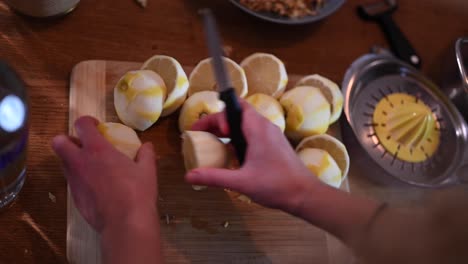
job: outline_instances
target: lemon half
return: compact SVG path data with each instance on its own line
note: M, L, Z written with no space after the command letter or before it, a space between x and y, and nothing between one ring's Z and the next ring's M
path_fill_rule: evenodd
M119 123L99 123L98 128L99 132L119 151L124 154L128 157L133 160L136 156L142 144L135 131L131 128Z
M155 72L160 75L164 82L167 88L167 92L168 96L164 103L162 112L161 116L168 116L174 112L182 105L186 98L188 91L189 84L187 76L181 65L178 61L171 57L162 55L155 55L146 61L143 65L141 69L144 70L151 70Z
M220 112L224 109L225 105L218 97L218 93L213 91L203 91L194 94L187 99L184 104L181 110L179 117L179 131L183 132L191 129L192 125L205 115L213 114Z
M144 131L155 123L159 118L162 112L164 102L166 95L166 87L162 78L155 72L148 70L128 71L118 82L114 90L114 104L118 117L124 124L137 130Z
M246 98L246 101L252 105L256 110L258 112L274 124L279 127L283 133L285 129L285 120L283 108L277 100L269 95L259 93L257 94L253 94Z
M331 109L330 124L336 122L340 117L342 113L343 107L344 98L342 93L338 85L330 80L322 76L317 74L311 75L305 77L298 81L297 86L312 86L318 88L322 93L331 105Z
M240 64L246 73L249 90L249 95L257 93L264 93L278 99L285 91L288 81L288 77L284 63L274 55L263 53L256 53L244 59Z
M348 152L344 144L337 139L327 134L319 135L313 136L306 138L297 146L296 151L298 153L305 149L310 148L314 148L323 150L327 152L334 160L340 169L341 170L342 180L347 176L349 169L350 164L350 160Z
M217 91L217 82L213 70L212 64L212 60L213 59L209 58L202 61L195 67L190 75L189 80L190 85L188 92L191 97L195 92L205 91ZM247 81L244 70L235 62L228 58L223 58L226 68L227 72L230 77L233 87L239 97L244 97L247 95L248 89Z
M342 173L339 167L336 162L327 151L321 149L313 148L305 148L298 152L299 159L300 158L309 170L323 182L337 188L341 185L342 179Z
M183 141L182 146L185 167L187 171L197 168L226 168L228 164L228 153L225 145L214 135L210 133L202 131L186 131L182 137ZM205 186L192 185L193 189L197 191L205 189Z
M280 102L286 113L286 135L292 140L297 142L308 136L323 134L328 130L330 117L331 114L330 105L318 88L307 86L300 86L288 91L281 97Z

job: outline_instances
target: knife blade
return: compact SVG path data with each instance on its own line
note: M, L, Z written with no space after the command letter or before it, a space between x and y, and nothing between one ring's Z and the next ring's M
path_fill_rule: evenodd
M204 19L205 34L208 48L212 61L213 70L217 81L220 99L226 104L226 115L229 127L229 132L232 143L235 149L238 160L241 165L244 163L247 144L242 129L242 109L232 84L229 76L226 71L226 67L224 63L221 41L214 16L210 9L202 9L200 12Z

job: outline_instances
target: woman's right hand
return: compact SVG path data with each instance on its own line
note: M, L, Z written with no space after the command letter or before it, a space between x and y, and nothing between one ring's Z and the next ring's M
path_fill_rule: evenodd
M205 185L226 188L243 193L255 201L265 206L280 209L295 214L308 194L310 187L320 183L317 177L310 172L300 160L280 129L258 113L252 106L245 102L241 102L243 110L243 117L242 128L248 145L245 162L241 168L237 170L209 168L199 168L191 171L185 176L188 182L195 185ZM229 131L228 124L225 117L225 112L207 116L195 124L191 129L210 132L220 137L229 137Z

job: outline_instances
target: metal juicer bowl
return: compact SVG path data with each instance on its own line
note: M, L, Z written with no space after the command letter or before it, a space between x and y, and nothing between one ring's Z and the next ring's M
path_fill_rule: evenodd
M464 119L447 97L439 90L437 86L422 75L418 70L387 53L374 54L365 55L357 59L346 72L342 87L345 98L344 110L349 124L344 126L344 135L354 134L354 138L344 137L345 143L349 149L352 160L356 160L370 178L386 183L395 180L417 186L431 188L452 185L464 181L468 173L468 127ZM440 144L433 156L422 162L408 162L398 158L398 153L389 153L376 136L373 126L373 110L379 100L392 93L406 93L422 101L430 108L437 120L440 132Z

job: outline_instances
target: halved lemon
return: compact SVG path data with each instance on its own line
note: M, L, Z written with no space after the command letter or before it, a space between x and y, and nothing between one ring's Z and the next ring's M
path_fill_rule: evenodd
M186 98L188 90L189 84L187 76L185 72L179 62L173 58L168 56L160 55L155 55L146 61L143 65L141 69L144 70L151 70L155 72L160 75L164 82L167 88L167 92L168 96L164 103L162 112L161 116L165 116L169 115L174 112L182 105Z
M344 97L338 85L332 81L324 77L317 74L306 76L297 82L296 86L311 86L316 87L320 90L331 105L331 111L330 124L334 123L340 118L343 108Z
M228 163L228 156L226 147L224 143L214 135L208 132L202 131L185 131L182 136L183 140L182 148L184 159L185 168L188 171L198 168L225 168Z
M293 141L298 142L306 137L314 135L323 134L328 130L330 117L330 105L318 88L307 86L300 86L288 91L281 97L280 102L284 109L286 114L286 135Z
M327 152L334 160L340 169L342 173L342 180L346 177L348 173L350 164L350 160L348 152L344 144L337 139L327 134L319 135L313 136L306 138L297 146L296 151L298 153L305 149L310 148L314 148L323 150Z
M119 151L127 156L133 160L136 156L142 144L135 131L131 128L119 123L99 123L98 128L99 132Z
M276 99L266 94L258 93L259 94L254 94L247 97L246 101L252 105L258 112L269 120L274 124L280 128L283 133L285 129L285 121L284 112L282 107Z
M218 97L218 93L213 91L201 91L203 92L198 92L189 97L185 102L181 110L179 117L179 131L183 132L191 129L192 125L205 115L213 114L220 112L224 109L225 105Z
M309 170L323 182L339 189L342 181L342 173L339 167L336 162L327 151L321 149L313 148L305 148L298 152L299 159L300 158Z
M189 96L201 91L217 91L217 82L213 70L212 64L212 60L213 59L209 58L202 61L195 67L190 75L189 79L189 83L190 83L188 92ZM223 57L227 72L230 77L233 87L239 97L245 97L248 92L248 88L247 81L244 70L235 62L228 58L224 58Z
M263 53L256 53L244 59L240 64L246 73L249 90L249 94L262 93L269 95L275 98L279 98L285 91L288 81L288 77L284 63L274 55Z
M187 171L197 168L226 168L228 164L228 154L226 146L214 135L210 133L202 131L186 131L182 136L183 141L182 146L185 167ZM205 186L192 185L193 189L197 191L205 189Z
M166 87L164 81L158 74L153 71L148 70L128 71L119 81L114 89L114 104L116 112L120 120L126 125L137 130L144 131L155 123L161 115L163 109L163 105L166 95Z

